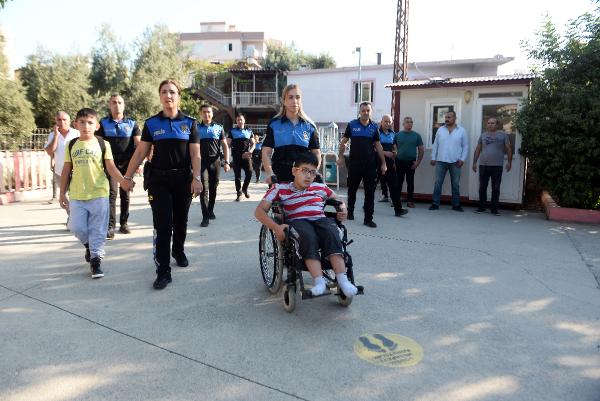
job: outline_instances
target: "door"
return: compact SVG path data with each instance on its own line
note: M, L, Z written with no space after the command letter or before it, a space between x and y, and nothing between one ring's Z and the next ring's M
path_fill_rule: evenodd
M522 202L524 179L524 161L519 152L521 144L521 137L514 125L513 120L519 106L522 95L514 96L521 93L509 92L510 97L502 97L503 93L478 94L476 113L473 132L471 139L471 155L475 149L480 133L486 129L486 122L489 117L497 117L500 125L499 129L507 133L510 137L513 159L511 171L506 171L507 155L505 157L500 194L500 202L518 204ZM478 173L473 172L469 165L470 178L469 183L469 200L479 200L479 180ZM491 181L488 185L488 194L487 199L491 200Z

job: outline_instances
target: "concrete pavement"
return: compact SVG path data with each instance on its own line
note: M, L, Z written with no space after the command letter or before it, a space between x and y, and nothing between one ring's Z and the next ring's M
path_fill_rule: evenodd
M215 219L207 229L199 227L201 213L197 199L191 209L186 250L191 267L173 267L173 283L161 292L152 289L151 213L140 184L135 190L130 221L133 233L108 242L103 279L92 280L83 258L83 248L64 227L65 211L40 201L0 206L0 400L366 400L465 401L469 400L600 401L600 226L549 223L542 214L504 210L501 217L473 214L473 207L460 214L443 205L439 211L427 211L427 204L419 204L404 218L395 218L391 206L376 203L376 230L363 226L359 198L355 221L346 223L354 243L348 248L354 260L357 283L365 286L365 295L356 298L349 308L340 307L333 296L299 302L294 314L284 312L280 296L270 296L263 286L258 265L258 225L252 213L266 185L251 184L252 199L236 203L230 173L220 184ZM409 337L422 347L422 359L412 366L395 368L371 364L354 353L360 337L370 338L379 333ZM397 345L381 342L380 353L388 353Z

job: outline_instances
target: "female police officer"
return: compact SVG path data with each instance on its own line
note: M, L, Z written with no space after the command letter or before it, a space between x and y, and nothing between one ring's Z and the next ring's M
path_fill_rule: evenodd
M293 182L292 168L296 155L300 152L311 152L315 154L320 162L320 149L317 129L314 123L302 110L301 93L300 88L294 84L290 84L283 89L280 111L268 124L265 138L262 144L262 158L263 166L267 176L266 182L270 184L273 173L280 182Z
M227 141L230 147L233 159L233 167L235 179L236 196L236 201L240 201L242 193L249 199L248 189L252 176L251 159L255 144L254 137L251 130L245 128L245 119L244 115L240 114L236 118L236 126L232 128ZM243 168L245 175L244 181L242 187L241 180L241 171Z
M159 92L162 111L154 116L146 120L142 132L142 138L129 164L125 177L128 181L125 185L127 190L133 187L131 180L132 175L153 146L153 152L150 171L145 172L145 179L148 183L148 198L152 209L154 229L154 255L157 277L153 285L155 289L164 289L171 281L170 259L171 235L173 235L172 254L179 266L184 267L189 264L184 251L184 246L187 230L188 213L193 195L198 195L202 190L200 174L201 156L196 120L182 113L178 108L180 101L180 85L175 80L167 79L160 83Z

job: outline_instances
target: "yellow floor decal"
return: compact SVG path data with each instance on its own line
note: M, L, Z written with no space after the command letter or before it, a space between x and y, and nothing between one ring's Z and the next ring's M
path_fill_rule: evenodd
M420 362L423 356L423 351L421 346L412 339L395 334L387 333L377 333L375 334L364 334L359 337L354 344L354 352L362 359L370 363L377 365L396 368L413 366Z

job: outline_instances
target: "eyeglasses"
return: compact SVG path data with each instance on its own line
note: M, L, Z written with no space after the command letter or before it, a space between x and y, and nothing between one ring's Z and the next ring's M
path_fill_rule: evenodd
M306 176L310 176L314 177L317 175L318 171L313 169L313 170L303 167L299 170Z

